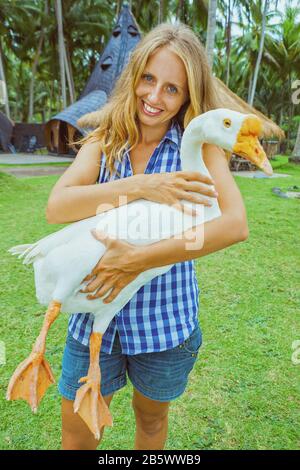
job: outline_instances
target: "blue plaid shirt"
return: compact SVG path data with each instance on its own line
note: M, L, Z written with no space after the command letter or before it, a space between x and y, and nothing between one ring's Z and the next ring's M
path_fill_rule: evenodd
M166 273L157 277L139 289L129 302L114 317L103 336L101 351L111 354L116 331L118 331L123 354L133 355L141 353L155 352L173 348L188 338L197 325L198 301L199 290L193 261L187 261L176 264ZM171 126L151 156L146 166L145 173L175 172L181 170L180 147L182 132L178 123L173 119ZM93 314L85 313L72 314L69 323L69 330L73 337L84 345L88 345L93 325ZM122 162L115 161L115 170L111 176L105 166L103 157L101 161L100 171L98 183L101 183L133 175L128 150L125 150Z

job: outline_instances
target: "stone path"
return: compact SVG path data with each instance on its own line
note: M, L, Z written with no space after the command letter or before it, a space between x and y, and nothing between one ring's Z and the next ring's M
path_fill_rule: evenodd
M291 176L287 174L275 173L274 172L272 176L268 176L266 175L261 171L234 171L231 173L235 176L239 176L249 178L260 179L279 178L284 177L288 177Z
M22 178L38 176L59 175L63 174L69 166L50 166L30 167L32 166L24 167L24 165L21 167L17 166L11 167L0 167L0 171L14 176L18 178Z
M0 164L13 164L22 165L38 163L37 164L43 163L62 162L71 162L75 159L71 157L64 157L48 155L30 154L24 154L20 153L16 154L10 154L0 153Z
M36 167L26 167L26 165L33 164L60 162L67 162L71 163L75 158L50 155L28 154L10 154L0 153L0 164L11 164L11 167L0 167L0 171L13 175L19 178L38 176L55 175L61 175L66 170L67 166L47 166L47 165ZM271 177L267 176L261 171L239 171L231 173L235 176L258 179L281 178L291 176L287 174L274 173Z

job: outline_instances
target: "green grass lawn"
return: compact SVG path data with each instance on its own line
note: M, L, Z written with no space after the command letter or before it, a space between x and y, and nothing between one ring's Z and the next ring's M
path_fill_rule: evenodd
M299 379L300 365L292 365L292 342L300 339L299 310L299 223L300 201L293 199L281 199L271 193L272 186L286 187L300 184L300 168L282 161L276 171L291 174L290 178L274 179L256 179L236 178L246 204L250 231L249 240L197 261L197 273L201 291L199 316L203 334L203 344L185 394L171 404L167 449L298 449L300 442L300 383ZM0 339L6 346L6 365L0 365L0 410L1 416L0 449L59 449L61 429L60 418L60 397L55 385L49 389L40 406L37 415L33 415L25 401L6 402L5 393L9 378L18 363L27 356L42 324L44 309L36 302L32 267L23 265L6 251L13 245L34 241L61 227L46 224L45 206L51 188L58 177L53 176L18 179L0 172L1 238L1 310ZM133 449L135 420L131 404L132 386L128 385L115 395L111 407L115 427L106 430L100 449ZM58 381L61 363L68 318L62 315L52 327L47 344L47 357Z

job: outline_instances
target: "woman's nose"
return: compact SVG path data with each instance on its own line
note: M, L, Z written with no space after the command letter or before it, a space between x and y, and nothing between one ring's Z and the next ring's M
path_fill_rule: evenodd
M159 87L156 87L154 90L153 88L150 94L148 99L150 100L153 105L158 105L160 103L161 97L161 91Z

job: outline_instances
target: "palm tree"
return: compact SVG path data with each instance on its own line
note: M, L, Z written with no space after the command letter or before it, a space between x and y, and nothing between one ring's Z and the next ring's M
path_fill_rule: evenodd
M166 6L166 0L159 0L158 18L158 24L164 22L166 11L165 12Z
M289 147L293 130L293 117L295 106L292 101L290 96L292 88L293 81L297 79L299 75L300 65L300 24L299 22L300 8L287 7L284 13L280 15L280 22L275 27L273 37L266 37L266 45L267 51L265 59L272 73L276 75L278 82L278 103L280 103L282 120L283 122L283 116L287 116L286 126L288 147Z
M252 84L251 90L248 102L252 107L253 103L256 89L258 75L260 68L261 61L263 52L264 46L266 27L266 22L269 3L269 0L265 0L264 8L263 13L262 19L261 34L258 55L255 68Z
M208 19L207 35L206 44L206 51L209 63L212 67L213 63L214 51L215 40L216 28L216 22L217 4L217 0L209 0Z
M61 87L62 105L65 109L67 105L66 92L66 79L65 64L64 47L63 26L62 9L61 0L55 0L56 17L57 21L58 33L58 43L59 57L60 71Z
M46 25L48 21L49 9L48 0L45 0L44 11L44 15L42 15L40 11L41 25L41 30L38 45L32 66L31 71L31 77L29 89L29 103L28 120L30 123L33 119L34 109L34 89L35 79L37 68L38 63L40 58L46 34Z
M5 76L3 61L2 57L3 55L1 41L1 37L0 40L0 87L1 85L0 94L0 98L3 99L3 103L5 107L5 112L8 118L10 118L10 112L8 96L7 91L7 86ZM0 104L2 104L1 102L0 100Z

